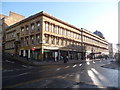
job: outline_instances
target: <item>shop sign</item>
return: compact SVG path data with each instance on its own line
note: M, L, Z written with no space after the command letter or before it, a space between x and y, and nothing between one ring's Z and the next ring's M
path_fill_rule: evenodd
M32 51L35 51L35 48L32 48Z

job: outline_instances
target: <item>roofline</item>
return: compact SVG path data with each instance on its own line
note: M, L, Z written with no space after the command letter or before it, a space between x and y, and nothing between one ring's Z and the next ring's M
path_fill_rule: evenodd
M25 22L31 19L33 19L39 16L43 16L42 15L52 19L59 22L71 27L76 29L80 31L82 30L70 24L59 19L43 11L42 11L38 13L29 17L22 20L10 26L5 30L7 30L12 28Z
M21 24L31 19L33 19L39 16L42 16L42 15L52 19L59 22L78 30L78 31L82 31L82 28L80 29L76 27L74 25L69 24L69 23L65 22L62 20L57 18L43 11L40 12L31 16L30 16L28 18L26 18L10 26L6 30L10 29ZM108 43L105 39L103 39L92 33L88 33L91 34L93 36L105 41ZM83 28L84 30L83 30L85 32L84 30L88 31L88 30L85 29ZM86 32L87 34L88 32ZM90 32L90 31L89 31Z

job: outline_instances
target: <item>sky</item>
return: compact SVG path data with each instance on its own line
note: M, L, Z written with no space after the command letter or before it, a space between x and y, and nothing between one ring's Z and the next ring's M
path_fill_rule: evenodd
M116 44L118 43L118 2L116 2L115 0L111 2L2 2L2 10L1 12L6 15L9 15L9 11L12 11L23 15L27 17L35 14L39 12L44 11L54 16L79 28L84 28L92 32L96 31L97 30L102 32L107 41L111 43Z

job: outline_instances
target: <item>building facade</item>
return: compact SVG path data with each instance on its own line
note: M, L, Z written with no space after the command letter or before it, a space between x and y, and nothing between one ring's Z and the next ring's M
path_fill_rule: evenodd
M4 53L5 48L5 44L6 40L5 42L6 38L5 39L6 35L6 28L24 19L25 17L21 15L14 12L11 12L10 10L9 15L10 16L3 15L5 14L0 14L0 31L1 35L0 36L2 39L1 38L2 42L1 45L2 43L2 49L1 49Z
M85 59L87 55L91 54L91 53L95 55L102 54L108 54L108 42L104 39L92 33L87 30L82 28L80 29L59 19L47 13L42 11L42 12L36 14L25 19L10 26L6 29L6 37L5 52L16 54L23 56L41 61L45 60L46 61L52 60L56 61L59 60L63 60L64 55L65 56L68 56L70 61L70 59L74 60Z
M113 47L112 43L109 43L108 45L109 53L109 57L112 58L113 58Z

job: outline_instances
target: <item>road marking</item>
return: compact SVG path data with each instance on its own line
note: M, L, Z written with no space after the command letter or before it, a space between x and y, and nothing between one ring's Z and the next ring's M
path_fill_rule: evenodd
M92 62L95 63L95 61Z
M23 74L16 75L16 77L19 76L25 75L30 73L21 73Z
M79 64L79 66L82 66L82 64Z
M7 62L12 63L16 63L8 60L4 60Z
M61 68L57 68L56 71L58 71L62 68L60 67Z
M64 68L69 68L71 66L67 66Z
M72 67L76 67L77 65L76 64Z
M87 62L87 65L90 65L90 62Z
M27 66L23 65L21 66L27 68Z

